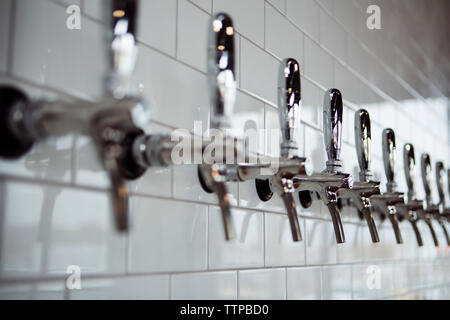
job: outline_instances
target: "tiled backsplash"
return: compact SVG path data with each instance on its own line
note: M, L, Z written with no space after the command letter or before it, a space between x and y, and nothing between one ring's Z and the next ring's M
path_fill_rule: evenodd
M24 158L14 161L0 161L0 244L0 298L84 299L95 298L193 299L197 298L240 299L281 299L450 298L450 252L436 224L441 247L435 248L425 224L419 222L425 245L418 249L412 228L406 221L400 225L405 244L397 246L390 223L377 220L381 242L372 245L367 227L353 209L344 209L343 214L347 242L341 246L335 243L333 227L325 207L317 201L310 209L300 209L300 220L304 241L292 243L287 217L279 196L265 203L258 199L253 181L229 185L237 240L226 243L216 198L200 189L195 166L149 170L140 180L130 182L132 193L132 230L127 234L118 234L114 229L108 191L109 183L97 160L90 139L74 135L40 143ZM278 128L277 95L278 66L282 58L293 57L302 65L302 154L312 160L315 171L322 170L326 159L322 134L322 98L325 90L334 86L342 91L344 99L344 140L342 158L346 172L358 173L354 143L354 111L363 106L369 111L372 121L372 169L384 187L386 181L381 156L381 130L386 127L394 128L397 136L397 180L401 191L406 190L401 149L406 141L416 146L416 159L423 152L429 152L433 161L449 159L447 100L424 70L413 66L414 57L423 52L412 52L391 41L384 30L368 30L365 26L367 5L379 3L383 12L398 2L338 0L140 0L139 47L136 81L145 97L152 102L152 121L148 129L160 132L180 127L192 130L194 120L201 120L206 129L210 110L206 69L207 22L212 13L223 11L231 14L237 31L236 40L238 87L236 112L250 112L259 128ZM85 98L94 99L102 96L107 56L101 0L1 0L0 5L0 82L18 85L33 97ZM78 4L82 11L81 30L67 30L67 4ZM66 268L74 264L81 268L81 291L66 288ZM371 288L372 270L380 272L380 288ZM417 183L418 198L425 197L421 183Z

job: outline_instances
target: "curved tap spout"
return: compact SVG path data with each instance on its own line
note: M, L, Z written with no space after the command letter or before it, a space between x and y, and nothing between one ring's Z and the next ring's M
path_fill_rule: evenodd
M330 89L325 92L323 104L323 119L324 141L328 159L326 163L328 172L340 172L342 165L340 160L340 156L342 141L342 126L343 112L342 93L337 89Z
M300 67L298 63L295 59L290 58L285 60L280 63L278 96L279 104L279 117L282 140L280 150L282 157L291 158L298 155L298 149L299 145L298 138L298 132L300 125L301 97Z
M233 112L236 94L235 60L234 41L234 29L231 17L224 13L219 13L211 18L209 26L208 65L208 73L212 108L210 123L212 128L221 129L227 129L230 125L230 118Z

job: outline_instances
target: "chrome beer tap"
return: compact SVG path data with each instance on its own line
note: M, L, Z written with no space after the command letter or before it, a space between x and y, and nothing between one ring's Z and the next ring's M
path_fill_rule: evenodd
M270 200L274 191L280 196L286 208L292 235L294 241L298 241L302 240L301 232L297 214L296 204L293 195L295 188L293 178L298 175L306 176L306 158L298 156L298 130L300 125L301 95L300 66L295 59L289 58L282 61L280 65L278 90L279 118L281 132L280 157L271 161L271 164L276 163L275 168L268 165L252 164L238 166L238 176L241 181L255 179L255 183L258 196L262 201L266 201ZM273 169L273 173L269 178L260 171Z
M446 207L446 200L444 188L444 183L443 178L444 180L445 171L443 162L439 161L437 162L436 163L436 178L437 188L439 196L439 202L438 204L441 217L441 221L445 219L450 222L450 208ZM448 172L450 175L450 170ZM450 186L450 181L449 183L449 188ZM447 244L450 245L450 243ZM450 187L449 190L450 192Z
M291 228L292 236L294 241L301 241L302 237L297 214L296 204L293 197L294 187L292 179L295 175L306 175L306 169L305 165L306 159L297 155L298 151L297 132L300 122L301 95L300 76L300 68L298 62L293 59L285 59L280 64L278 96L279 98L279 117L282 134L282 139L279 158L270 158L269 161L262 161L262 157L257 158L255 163L243 161L234 165L230 164L226 165L219 175L220 179L224 181L242 181L255 180L256 187L258 195L262 201L266 201L270 200L274 192L278 193L286 208L287 213ZM207 192L210 188L212 179L206 179L202 173L199 176L203 187Z
M232 224L230 204L225 182L231 180L228 176L233 173L235 168L226 165L225 152L222 157L210 159L210 163L206 163L203 158L205 148L212 146L200 137L194 137L190 144L190 150L182 150L182 152L190 152L190 159L188 163L178 163L172 156L177 149L179 142L172 139L171 135L163 134L142 134L135 137L130 157L134 161L135 166L144 169L153 166L167 166L183 164L193 164L199 156L202 160L198 167L199 179L205 191L216 194L222 214L226 239L229 240L235 237ZM212 102L211 128L223 130L229 127L229 121L233 111L236 92L234 37L234 30L231 18L227 14L218 13L209 20L208 72ZM231 153L235 155L241 152L239 141L233 138L225 136L222 141L214 141L215 147L229 150L231 147ZM199 143L194 142L196 138L200 139Z
M428 217L424 216L423 209L423 201L416 199L415 186L415 156L413 144L408 143L405 144L403 149L404 167L405 176L408 188L407 201L405 204L398 204L396 207L402 219L407 217L411 223L415 233L417 241L419 246L423 246L423 242L417 225L417 221L422 218L423 218L427 225L428 225L434 241L435 245L437 245L437 241L434 229L431 224L431 221Z
M438 205L433 203L432 198L431 188L432 172L431 160L429 154L423 153L421 157L421 170L424 189L426 196L425 203L426 201L426 208L424 208L424 216L428 219L434 218L440 225L446 238L447 245L449 242L449 238L447 230L443 218L440 213L439 203ZM441 169L437 167L436 177L439 179L438 171ZM435 241L436 247L438 244L437 237ZM439 194L439 188L438 191Z
M383 158L385 173L387 179L386 192L379 195L375 195L370 198L373 207L382 215L382 219L387 217L390 221L392 225L397 243L399 244L403 243L403 241L398 222L396 205L404 204L404 194L396 191L397 185L395 182L396 145L395 134L392 129L387 128L383 130L382 137L382 146Z
M335 231L335 235L337 243L345 243L345 236L339 210L337 203L339 190L350 189L353 187L353 180L352 175L340 172L342 165L340 160L340 154L342 142L342 122L343 108L341 92L337 89L330 89L325 92L323 106L323 117L324 141L328 157L325 170L320 173L314 173L308 176L295 176L294 181L297 190L299 190L299 196L302 206L306 208L310 206L313 199L321 199L327 207L330 213Z
M96 102L77 100L73 102L40 100L36 101L30 101L26 94L11 86L0 86L1 134L0 156L7 158L16 158L23 155L37 142L47 138L65 135L73 132L89 136L93 139L104 168L108 173L112 184L111 188L116 227L120 231L127 230L129 225L128 212L129 191L123 179L134 179L142 174L142 170L132 166L127 155L134 137L143 132L141 128L148 120L148 109L140 96L135 95L132 78L137 55L136 34L138 3L134 0L112 0L105 3L105 11L109 16L111 23L108 36L108 46L110 50L110 72L107 78L105 96L100 100Z
M376 195L380 195L380 182L371 180L372 174L370 170L371 154L370 155L371 139L371 126L369 114L366 110L360 109L355 112L355 142L358 161L360 169L359 177L359 181L353 183L353 189L345 188L338 189L338 198L351 200L351 204L361 212L367 223L371 237L373 243L379 242L379 237L377 229L371 209L371 198Z

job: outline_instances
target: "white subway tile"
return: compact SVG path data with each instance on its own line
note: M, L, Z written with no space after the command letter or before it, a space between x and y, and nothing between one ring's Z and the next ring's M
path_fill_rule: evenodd
M320 23L319 27L320 33L319 39L321 44L325 47L334 55L343 61L347 63L347 51L348 43L347 45L348 38L347 34L343 28L326 12L322 9L320 9Z
M133 229L130 235L129 254L129 271L134 272L169 271L176 271L201 270L206 269L207 257L207 206L176 201L154 199L134 196L132 204L133 212Z
M286 13L286 0L267 0L268 4L269 3L284 14Z
M264 265L264 228L263 213L236 209L232 209L232 221L235 233L235 239L227 241L225 237L222 217L219 208L210 206L209 235L209 269L216 269L254 267L259 267Z
M213 12L224 12L228 14L232 17L234 25L237 31L244 36L260 46L264 46L264 1L256 0L249 0L245 1L235 0L213 0Z
M104 46L104 28L94 22L84 19L80 30L69 30L66 26L67 15L64 8L50 1L41 2L25 0L17 1L16 10L16 23L14 35L14 56L12 68L13 74L37 83L51 86L82 98L93 98L103 95L103 86L107 68L107 53Z
M306 249L306 265L317 265L335 263L337 262L337 247L334 230L331 221L318 220L314 219L305 219ZM344 225L344 232L346 230Z
M177 300L189 299L196 300L203 300L207 299L216 300L226 300L237 299L237 275L236 271L226 271L224 272L192 273L190 274L176 274L172 276L171 283L171 298Z
M177 42L177 58L181 61L185 62L206 73L207 59L207 49L208 45L207 41L211 26L209 26L208 22L210 18L208 14L204 12L186 0L182 0L178 2L178 19ZM163 38L160 35L159 38Z
M107 16L107 15L104 8L105 1L101 0L89 0L83 2L83 9L84 13L90 17L94 18L103 22L106 22Z
M2 43L0 50L0 73L6 72L7 69L8 57L9 42L10 24L9 20L10 14L11 2L8 0L6 1L2 1L0 5L0 20L3 21L2 26L0 30L0 43Z
M170 0L164 1L154 0L140 1L138 28L138 39L144 43L156 48L172 56L175 56L176 44L177 4L177 0Z
M3 300L60 300L64 299L64 290L63 281L57 282L32 282L16 284L3 284L0 288L0 298Z
M287 0L286 8L287 17L293 21L304 32L314 39L319 39L319 12L320 8L318 4L313 0Z
M202 121L202 132L208 128L208 122L210 110L209 90L206 75L203 74L146 47L140 46L136 72L136 79L142 88L143 93L147 100L153 102L151 106L152 114L152 120L174 127L186 129L192 131L194 127L194 121Z
M321 118L322 113L321 111L323 100L323 96L322 91L308 80L302 77L301 81L302 93L302 102L301 117L302 121L317 127L321 127L322 116Z
M72 174L71 169L73 136L69 135L63 137L47 139L34 145L29 152L17 159L12 160L0 159L0 173L17 176L44 179L50 181L67 182L71 181Z
M196 5L209 13L211 13L212 7L212 0L188 0L190 1Z
M287 215L265 213L265 265L269 267L278 266L299 266L305 264L305 228L304 219L299 219L301 231L304 239L301 241L293 242L290 226Z
M245 90L262 98L275 105L277 104L277 91L279 67L279 61L250 42L243 38L241 38L241 70L240 87Z
M3 205L2 208L3 225L1 247L1 272L2 276L17 276L35 274L40 274L42 270L42 251L49 245L42 242L44 235L40 226L44 196L45 187L37 185L29 185L21 183L9 182L4 182L0 185Z
M307 268L287 268L287 299L292 300L320 300L322 297L322 292L321 267L311 267Z
M286 269L273 269L263 270L252 270L238 271L239 291L239 299L246 300L282 300L286 299Z
M346 242L338 245L338 260L340 263L344 263L359 262L363 261L364 242L362 241L362 237L366 235L362 233L368 233L368 228L364 225L362 226L358 224L348 223L344 223Z
M99 279L89 279L81 280L81 288L77 290L69 290L69 299L76 300L82 299L83 300L128 300L169 299L169 275L158 275L156 276L137 276L115 277Z
M305 129L305 156L310 159L312 164L312 168L314 172L321 172L325 168L325 164L327 159L323 137L321 132L306 126Z
M302 67L303 63L303 33L291 24L286 18L270 5L266 5L266 13L265 11L266 19L265 44L266 50L277 56L280 59L293 58L297 60Z
M339 300L350 299L352 298L351 279L351 265L344 265L340 266L330 266L322 268L322 277L323 295L323 299L330 300Z
M42 253L43 265L44 270L51 274L65 274L68 267L74 265L80 267L82 274L91 273L107 273L124 272L126 263L126 235L117 232L114 224L112 202L107 193L70 189L62 189L55 187L44 190L44 200L40 222L40 238L44 246Z
M313 41L306 37L305 36L304 43L304 73L310 78L315 81L320 85L326 90L333 87L334 82L333 75L333 60L329 54L327 53Z

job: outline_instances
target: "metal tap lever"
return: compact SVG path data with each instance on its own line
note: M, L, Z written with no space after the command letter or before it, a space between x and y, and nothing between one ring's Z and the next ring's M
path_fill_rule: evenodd
M297 154L299 145L298 138L298 132L300 125L301 97L301 88L300 67L297 61L291 58L285 60L280 64L278 93L279 107L279 119L282 139L280 148L281 156L287 158L298 156Z
M230 118L233 112L235 102L236 92L235 62L234 39L234 29L231 17L224 13L219 13L211 18L209 25L208 63L208 74L212 107L211 118L210 123L212 128L221 129L227 129L230 125Z
M326 172L340 172L341 170L342 164L340 160L340 156L342 141L342 120L343 112L342 93L337 89L330 89L325 92L323 104L323 119L324 141L328 159L326 163Z
M360 109L355 112L355 120L354 124L355 134L355 142L358 161L360 169L360 181L365 182L371 181L372 174L370 170L371 158L371 154L370 150L371 146L371 125L369 113L365 109Z

